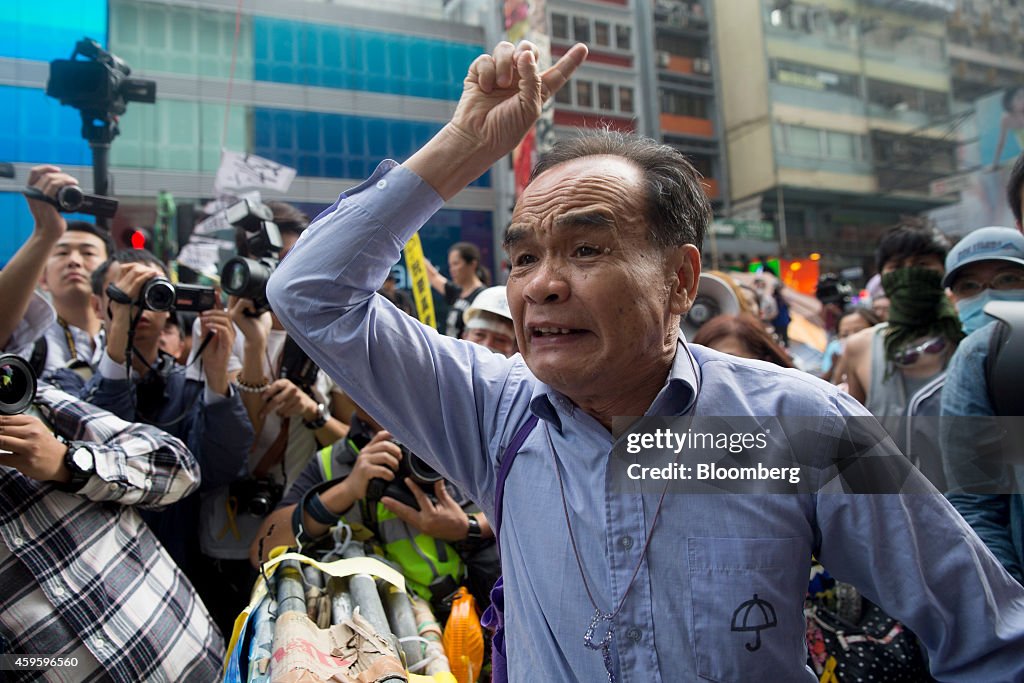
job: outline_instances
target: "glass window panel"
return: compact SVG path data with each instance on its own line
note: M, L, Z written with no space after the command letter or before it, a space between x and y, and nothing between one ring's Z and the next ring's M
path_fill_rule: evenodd
M593 108L593 103L592 84L588 81L583 81L581 80L576 82L576 94L577 106L588 108Z
M831 131L827 131L828 151L828 155L833 158L851 160L856 159L856 150L854 138L853 134Z
M595 38L594 43L602 46L611 46L611 28L609 23L604 21L595 21L594 28Z
M573 18L574 38L577 42L581 42L590 43L590 18L577 16Z
M634 96L633 88L620 85L619 90L620 110L625 113L634 113Z
M821 136L819 130L802 126L789 126L787 133L788 151L793 154L806 156L821 157Z
M605 84L598 84L598 108L604 110L609 111L614 109L613 94L613 89L611 85Z
M631 27L627 25L616 25L616 44L617 48L625 50L631 49Z

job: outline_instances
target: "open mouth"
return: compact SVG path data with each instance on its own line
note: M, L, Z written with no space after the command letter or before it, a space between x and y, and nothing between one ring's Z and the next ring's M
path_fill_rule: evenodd
M541 327L530 327L530 334L533 339L554 338L562 338L580 334L584 332L584 330L572 328L555 327L547 326Z

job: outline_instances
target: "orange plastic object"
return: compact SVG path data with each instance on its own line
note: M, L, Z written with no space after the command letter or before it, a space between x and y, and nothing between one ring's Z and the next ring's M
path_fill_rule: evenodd
M442 642L454 676L459 683L475 683L482 668L484 653L484 642L482 629L473 596L464 587L460 587L452 604L452 609L444 630Z

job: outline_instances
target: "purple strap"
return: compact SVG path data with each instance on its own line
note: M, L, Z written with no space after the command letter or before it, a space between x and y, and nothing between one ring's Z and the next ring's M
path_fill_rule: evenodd
M523 443L535 427L538 421L538 417L532 414L529 418L519 429L503 454L497 475L495 498L495 518L492 526L496 541L501 524L503 496L506 480L512 465Z

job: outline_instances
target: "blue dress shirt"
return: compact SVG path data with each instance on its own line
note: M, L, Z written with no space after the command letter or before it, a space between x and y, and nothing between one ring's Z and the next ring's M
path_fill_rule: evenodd
M542 418L521 449L506 485L501 539L510 681L606 681L601 653L585 648L582 639L594 613L584 588L566 526L557 467L584 571L602 612L615 610L637 568L660 494L622 489L622 476L611 471L612 435L594 418L536 379L519 356L507 359L477 345L445 337L403 313L376 292L406 242L443 202L416 174L385 161L369 180L342 196L310 226L272 277L267 293L277 315L303 348L352 398L417 454L438 454L431 464L492 514L497 458L531 412ZM648 552L613 626L612 663L620 681L815 681L807 666L803 605L812 551L838 579L852 583L904 622L925 642L935 675L964 680L1022 680L1024 668L1024 593L944 498L935 492L921 495L852 495L840 493L667 495ZM833 437L843 429L844 416L867 414L854 400L807 374L724 355L681 342L666 383L648 410L648 415L815 415L817 432ZM756 616L739 610L755 596L773 607L777 624L757 631L763 645L752 650L756 632L741 628Z

